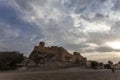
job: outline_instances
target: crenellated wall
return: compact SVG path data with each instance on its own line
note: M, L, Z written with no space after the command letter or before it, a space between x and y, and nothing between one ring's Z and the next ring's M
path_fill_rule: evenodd
M30 59L34 60L38 58L40 58L40 61L42 59L46 59L43 61L47 61L47 59L51 60L49 59L55 59L53 60L64 62L77 63L81 63L85 64L87 62L87 58L84 57L79 54L81 53L75 52L74 51L73 55L68 52L67 50L62 47L54 46L49 47L45 47L45 43L44 42L40 42L39 45L40 46L35 46L32 52L29 57Z

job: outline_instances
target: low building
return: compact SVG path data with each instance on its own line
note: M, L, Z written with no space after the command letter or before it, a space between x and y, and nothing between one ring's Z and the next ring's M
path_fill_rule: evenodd
M86 67L88 68L92 68L91 63L93 62L90 60L89 59L86 63Z
M120 63L116 63L118 64L114 64L113 67L116 69L120 69Z

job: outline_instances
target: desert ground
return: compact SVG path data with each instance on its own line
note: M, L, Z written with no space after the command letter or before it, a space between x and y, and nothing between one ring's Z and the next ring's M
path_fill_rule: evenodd
M105 69L101 70L85 69L74 68L71 68L67 69L61 69L57 70L41 71L14 71L0 72L0 80L120 80L120 71L118 70L114 71L116 72L114 73L113 74L111 70L107 70Z

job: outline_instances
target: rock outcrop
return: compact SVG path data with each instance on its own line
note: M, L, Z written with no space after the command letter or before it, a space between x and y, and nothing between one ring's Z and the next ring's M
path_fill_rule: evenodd
M70 54L67 50L62 47L54 46L49 47L45 47L45 42L40 42L38 46L35 46L32 52L29 57L29 59L33 60L35 63L41 65L39 64L43 64L52 62L56 61L54 62L60 62L66 64L76 64L85 65L87 61L87 58L84 57L79 54L81 53L75 52L72 54Z

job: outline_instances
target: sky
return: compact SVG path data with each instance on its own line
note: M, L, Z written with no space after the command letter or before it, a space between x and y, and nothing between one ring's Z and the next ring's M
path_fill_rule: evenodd
M106 61L111 60L115 62L120 60L120 7L120 0L0 0L0 51L19 51L23 53L27 56L30 54L33 49L40 41L44 41L46 44L46 46L50 46L54 45L57 46L61 46L68 50L71 53L75 51L79 52L84 56L91 60Z

